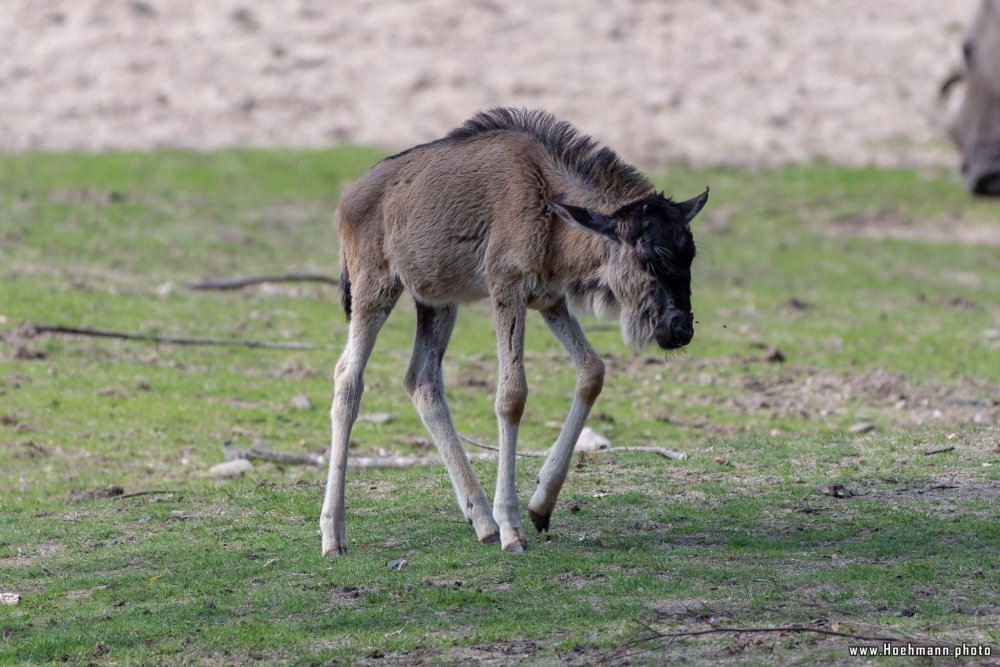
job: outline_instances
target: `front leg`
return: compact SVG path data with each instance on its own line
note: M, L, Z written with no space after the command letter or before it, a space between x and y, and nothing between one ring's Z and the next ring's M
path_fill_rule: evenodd
M558 495L566 478L569 466L575 446L590 410L603 386L604 376L604 363L586 338L576 318L571 314L564 301L548 309L541 311L546 323L572 356L577 370L577 379L572 406L559 436L550 451L538 476L538 485L528 505L529 516L538 531L548 530L550 518Z
M520 552L527 548L527 543L522 530L515 479L515 466L518 429L528 393L523 363L524 333L526 306L523 291L516 286L494 291L493 305L498 347L499 375L495 408L499 427L499 458L496 489L492 514L500 526L501 543L505 551Z

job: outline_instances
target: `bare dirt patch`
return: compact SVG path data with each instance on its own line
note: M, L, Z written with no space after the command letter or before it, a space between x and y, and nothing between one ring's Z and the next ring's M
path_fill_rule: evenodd
M46 543L32 546L28 545L21 547L19 551L16 555L0 560L0 565L7 567L26 567L32 565L40 558L44 559L57 553L63 549L63 545L59 543Z
M479 109L501 104L546 107L621 150L628 159L650 164L679 159L715 163L768 164L824 158L851 163L956 165L958 160L933 120L937 85L977 0L800 1L760 0L720 3L680 0L669 3L556 0L541 7L527 0L456 3L447 0L377 3L355 0L331 4L315 0L217 1L9 0L0 4L0 42L8 45L0 67L0 147L7 150L84 148L90 149L249 145L319 146L352 142L396 148L435 138Z
M816 227L822 234L832 235L856 235L877 240L892 239L925 242L945 242L975 245L1000 246L1000 223L971 223L956 216L946 219L935 219L915 218L894 207L890 207L878 211L862 213L835 219L830 223Z
M850 422L872 421L880 426L900 428L934 425L978 424L986 427L1000 422L1000 387L967 377L949 384L931 381L917 382L898 372L876 370L859 373L848 373L789 364L776 373L746 373L727 377L714 374L712 370L721 360L681 360L676 366L686 369L677 375L682 382L696 382L714 388L710 391L685 396L685 400L695 405L721 406L738 414L768 416L773 418L790 417L814 421ZM720 386L734 389L730 396L716 390Z

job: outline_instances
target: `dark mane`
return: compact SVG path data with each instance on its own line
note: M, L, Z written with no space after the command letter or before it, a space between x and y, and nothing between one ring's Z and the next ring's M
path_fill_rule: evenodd
M443 141L459 141L496 131L508 130L524 132L538 139L548 153L572 175L600 191L610 191L625 196L642 196L650 192L653 186L645 176L635 168L622 160L614 151L582 133L569 123L558 119L546 111L534 109L498 107L477 114L449 133Z

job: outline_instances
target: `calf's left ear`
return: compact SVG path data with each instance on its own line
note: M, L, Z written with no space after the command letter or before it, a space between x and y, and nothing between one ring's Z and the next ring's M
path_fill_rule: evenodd
M620 241L615 225L610 218L600 213L587 208L553 202L549 202L550 208L562 219L589 232L601 234L615 241Z
M706 186L706 190L701 194L691 199L678 204L684 216L686 226L691 224L691 222L707 203L710 189Z

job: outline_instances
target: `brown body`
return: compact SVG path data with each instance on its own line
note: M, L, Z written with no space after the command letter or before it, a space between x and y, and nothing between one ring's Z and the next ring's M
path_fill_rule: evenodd
M942 96L947 106L946 126L962 155L962 174L967 189L975 194L1000 196L1000 0L982 0L979 10L964 39L962 58L956 62L942 86Z
M612 193L575 189L537 140L521 132L509 131L454 143L429 144L380 163L341 197L339 231L351 280L368 267L384 264L420 302L437 305L475 301L491 295L491 283L509 280L516 274L532 282L528 305L539 309L566 295L573 280L588 277L607 261L608 240L568 224L551 211L547 202L570 191L578 196L571 203L609 212L626 203L652 194L652 186L636 183Z
M572 356L577 368L577 387L568 418L540 473L528 511L537 529L545 529L564 479L573 447L603 384L604 366L569 309L569 303L603 314L619 314L626 342L640 347L654 340L667 349L687 344L693 335L690 295L690 265L695 253L689 223L707 200L707 193L687 202L675 203L655 192L647 179L612 153L544 112L497 109L478 115L441 140L410 149L381 162L343 194L337 216L344 272L344 301L350 322L348 343L336 369L332 421L331 469L320 523L325 554L346 552L344 486L348 440L363 390L363 372L379 330L404 288L415 297L418 333L403 383L448 467L460 508L482 541L500 541L506 551L522 551L526 546L513 479L517 433L528 392L523 365L525 310L536 308ZM492 511L461 446L444 395L441 361L453 328L459 303L490 298L497 332L499 371L496 404L501 454Z

